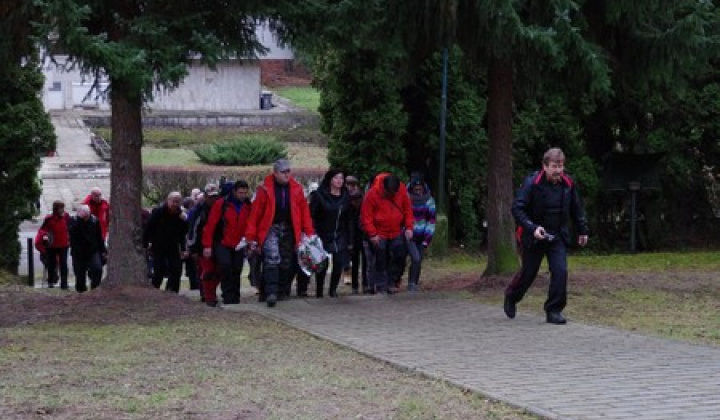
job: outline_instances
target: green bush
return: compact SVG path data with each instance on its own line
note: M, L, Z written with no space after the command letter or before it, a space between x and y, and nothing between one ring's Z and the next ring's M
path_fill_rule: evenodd
M202 162L210 165L233 166L237 165L242 166L262 165L271 163L280 158L287 158L287 147L275 139L269 139L262 137L246 137L226 143L221 143L198 148L195 152Z

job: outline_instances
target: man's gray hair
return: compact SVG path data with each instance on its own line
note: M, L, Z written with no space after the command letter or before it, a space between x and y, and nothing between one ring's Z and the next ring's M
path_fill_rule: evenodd
M551 162L565 161L565 156L563 152L560 148L552 148L545 152L542 163L547 166Z
M85 204L80 204L77 208L76 213L78 217L84 218L90 215L90 209L89 205Z

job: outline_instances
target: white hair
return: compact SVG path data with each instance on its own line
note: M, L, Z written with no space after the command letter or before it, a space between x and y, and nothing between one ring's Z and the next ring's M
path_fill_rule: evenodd
M80 204L77 209L76 212L77 216L83 218L87 217L90 213L90 210L89 205L85 204Z

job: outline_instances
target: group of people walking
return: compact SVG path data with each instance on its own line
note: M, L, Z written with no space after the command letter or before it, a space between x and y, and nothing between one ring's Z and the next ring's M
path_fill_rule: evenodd
M317 189L306 197L302 185L294 179L289 160L281 159L274 163L272 171L256 189L251 201L249 183L239 179L229 187L210 183L186 200L179 192L170 192L165 202L144 214L143 243L147 252L153 287L159 288L167 276L166 290L179 292L183 262L190 279L191 289L200 289L202 300L211 307L220 304L216 291L219 285L223 304L235 304L240 302L240 279L245 260L250 264L250 283L258 289L259 300L271 307L290 296L294 281L298 297L307 297L311 277L315 276L315 297L338 297L338 288L343 271L350 267L352 294L391 294L397 291L410 256L406 290L413 292L419 290L422 260L435 230L435 202L421 174L413 173L406 185L393 173L377 173L363 190L358 178L339 169L328 169ZM588 241L588 227L579 193L573 181L564 171L565 157L561 149L551 148L543 155L542 168L525 179L512 205L512 213L518 226L518 246L522 259L522 268L506 288L503 310L509 319L516 316L516 307L533 283L543 258L547 256L551 275L548 297L544 306L549 324L565 324L563 313L567 298L567 248L571 243L570 224L574 224L578 234L577 244L584 247ZM64 202L56 201L37 234L35 244L48 270L48 286L68 289L68 249L71 253L78 292L87 291L86 276L90 276L90 289L100 285L103 264L107 255L106 244L110 209L99 188L93 188L72 217L66 213ZM298 259L298 249L304 240L320 238L327 263L318 264L308 271Z
M48 287L53 288L59 283L59 287L64 290L69 289L68 278L68 252L72 258L72 265L75 276L75 288L77 292L84 292L88 290L87 280L89 276L91 289L99 286L102 278L103 266L107 257L106 243L108 230L110 205L104 198L100 188L93 188L90 193L77 208L75 216L70 216L65 210L65 203L61 201L54 201L52 207L52 213L45 217L35 237L34 244L47 271L47 279Z
M338 288L344 270L351 268L351 285L353 294L395 293L398 289L408 253L412 259L408 279L408 291L418 291L422 257L433 236L435 221L435 204L427 186L419 175L414 175L410 182L410 190L395 174L379 173L364 192L357 178L337 169L328 170L316 190L306 196L302 185L294 179L289 160L281 159L274 163L272 171L255 190L254 198L250 200L249 185L243 180L236 181L225 195L220 193L224 185L208 184L195 196L187 209L182 206L182 197L179 192L170 193L166 202L151 211L144 230L143 241L152 257L154 287L159 287L167 276L166 290L178 291L183 257L195 266L202 298L208 306L239 303L241 271L247 259L250 269L250 281L258 290L258 299L271 307L291 296L294 282L297 297L307 297L309 284L315 276L315 297L338 297ZM296 252L303 239L319 238L329 261L306 273ZM221 292L220 300L215 291L219 285Z

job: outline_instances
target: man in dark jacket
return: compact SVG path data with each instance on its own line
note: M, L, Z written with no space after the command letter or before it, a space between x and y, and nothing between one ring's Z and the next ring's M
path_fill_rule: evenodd
M87 291L86 274L90 279L90 288L95 289L100 285L102 274L102 261L107 257L107 252L103 238L101 225L99 221L91 212L90 207L86 204L82 204L77 209L76 216L72 218L70 225L69 231L73 268L76 279L76 291L80 293Z
M588 239L588 228L581 200L576 187L571 178L564 173L564 153L558 148L552 148L545 153L543 159L543 169L526 178L513 203L512 212L516 222L522 230L521 238L522 246L522 267L520 275L516 276L505 291L504 310L509 319L515 317L517 302L521 301L537 275L543 257L547 256L551 276L548 297L544 305L547 323L565 324L566 320L562 314L567 298L567 247L571 242L569 223L573 221L579 235L577 243L581 246L586 246Z
M153 272L152 285L159 289L165 276L169 277L165 289L178 293L180 288L181 266L181 259L186 256L186 243L185 239L187 224L183 219L181 205L183 196L178 192L171 192L168 196L166 202L153 209L143 235L143 246L152 254L153 262Z

